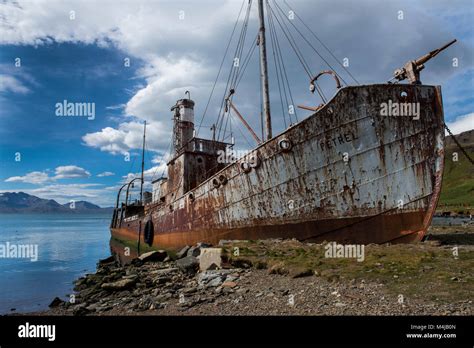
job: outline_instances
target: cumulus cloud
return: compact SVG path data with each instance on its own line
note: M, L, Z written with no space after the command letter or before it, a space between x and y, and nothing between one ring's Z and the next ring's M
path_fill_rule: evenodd
M102 151L109 152L113 154L126 154L132 149L142 148L143 140L143 124L134 121L121 123L117 129L110 127L103 128L101 131L85 134L82 139L87 146L98 148ZM158 151L169 143L170 135L170 131L164 126L162 122L156 121L151 123L147 124L146 140L147 149L154 151Z
M474 129L474 113L468 113L470 114L463 115L456 118L451 122L448 122L447 125L453 133L453 134L457 134L470 130ZM446 134L448 134L447 131Z
M162 162L160 165L154 166L144 171L144 177L145 181L152 181L160 177L163 172L164 169L166 169L166 163ZM141 173L128 173L127 175L123 176L123 183L128 182L133 179L141 176Z
M56 175L52 178L54 179L79 178L85 178L90 177L90 173L84 169L80 167L73 165L69 165L65 166L60 166L55 169L55 173Z
M104 172L97 174L97 177L103 177L114 176L115 174L115 173L107 171L105 172Z
M74 178L86 178L90 177L90 173L86 170L80 167L73 165L68 165L66 166L58 166L55 170L55 175L51 176L45 171L34 171L27 174L23 176L15 176L7 178L4 182L20 182L39 185L55 181L56 180Z
M34 171L34 172L27 173L26 175L22 176L16 176L10 177L5 180L5 182L20 182L34 184L43 184L49 181L51 181L51 179L47 173L38 171Z
M230 0L226 1L204 0L198 3L183 1L177 2L140 0L116 2L109 0L99 2L42 0L33 1L20 1L0 3L4 19L0 24L0 44L38 45L60 42L95 44L102 47L113 46L122 51L137 69L137 80L146 84L133 90L133 94L125 104L112 106L108 109L123 109L123 118L118 124L84 135L83 144L114 154L121 154L141 147L141 120L150 121L150 133L154 127L156 136L148 137L149 150L165 152L171 136L170 107L189 90L196 103L196 118L201 116L211 89L235 19L243 2ZM394 69L403 65L407 60L415 58L439 46L453 37L449 30L452 19L469 31L473 9L469 0L458 2L454 7L437 0L413 3L406 0L394 2L355 1L350 0L287 1L332 50L337 57L349 59L351 72L363 83L376 83L386 81ZM428 64L421 79L428 84L439 84L473 66L472 46L462 40ZM259 96L258 63L254 58L247 69L248 81L243 80L234 98L235 103L254 129L259 129ZM308 92L308 79L283 35L279 35L296 104L317 105L320 101ZM327 67L296 33L294 34L313 74ZM284 128L274 77L270 76L272 87L272 110L275 133ZM221 80L216 89L217 98L213 99L208 114L208 126L216 119L223 86ZM256 10L254 5L249 25L249 34L244 52L246 52L257 30ZM323 79L322 86L328 95L335 91L331 79ZM242 145L243 138L236 129L240 125L237 121L234 130L238 144ZM313 42L327 60L332 59L317 42ZM460 67L455 69L451 65L452 56L459 59ZM453 78L451 83L457 85L451 95L461 95L457 91L461 87ZM233 60L231 51L224 66L229 68ZM404 10L404 20L397 19L399 10ZM289 11L282 1L277 1L284 10ZM325 13L315 21L314 14ZM70 20L70 11L74 11L75 19ZM220 76L225 80L228 70ZM275 68L270 66L270 75Z

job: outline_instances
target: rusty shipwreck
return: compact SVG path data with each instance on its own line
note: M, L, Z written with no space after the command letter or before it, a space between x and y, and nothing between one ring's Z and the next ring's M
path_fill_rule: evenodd
M229 162L219 159L233 144L214 138L206 140L195 135L194 102L189 97L179 100L171 110L174 122L171 157L167 163L167 175L153 181L153 192L143 192L143 161L142 176L124 184L119 192L110 228L113 239L131 242L139 247L146 245L158 248L175 249L198 242L216 243L224 239L295 238L308 241L335 241L346 243L412 242L421 240L430 224L440 195L444 157L444 120L440 86L423 85L419 79L423 64L455 41L410 62L394 73L395 83L341 86L340 77L334 70L326 70L310 79L311 92L319 91L317 78L324 74L333 75L338 88L334 96L317 107L299 106L312 112L311 116L292 124L276 136L272 136L264 13L269 14L270 36L274 40L277 15L278 10L259 0L259 29L255 44L259 48L262 107L262 124L265 130L263 140L259 139L232 102L235 89L230 82L227 87L224 112L234 111L256 139L257 146L244 155ZM130 204L128 192L134 181L141 181L140 199ZM417 115L402 114L411 105L419 107ZM381 105L389 105L394 112L388 115L381 111ZM394 110L393 105L398 105L401 109Z

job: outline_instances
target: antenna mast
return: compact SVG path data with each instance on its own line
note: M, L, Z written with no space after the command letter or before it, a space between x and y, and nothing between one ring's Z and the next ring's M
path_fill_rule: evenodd
M263 0L258 0L259 22L260 20L259 39L260 63L262 93L263 111L265 120L266 140L272 139L272 130L270 110L269 86L268 81L268 77L267 58L266 54L265 33L264 9L263 4Z
M142 153L141 172L141 178L140 197L140 201L142 205L144 205L143 198L143 194L144 176L144 172L145 152L145 147L146 127L146 121L145 119L144 125L143 142Z

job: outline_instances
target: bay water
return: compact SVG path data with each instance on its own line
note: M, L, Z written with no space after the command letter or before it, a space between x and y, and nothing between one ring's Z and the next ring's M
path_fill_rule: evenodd
M97 260L110 256L110 234L109 230L110 216L109 212L99 214L0 214L0 245L6 246L31 245L37 245L38 257L36 261L26 258L0 257L0 314L38 311L47 309L50 302L56 296L64 300L69 300L68 294L73 293L73 281L84 274L95 272Z

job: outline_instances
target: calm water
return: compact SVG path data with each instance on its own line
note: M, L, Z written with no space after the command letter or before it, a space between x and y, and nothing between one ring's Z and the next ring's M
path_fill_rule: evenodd
M0 314L11 313L11 308L16 308L16 312L34 311L45 309L55 296L65 299L72 292L73 280L86 273L91 273L95 272L97 261L110 255L110 249L109 244L110 236L108 228L110 221L110 214L90 215L72 215L20 214L1 214L0 219L0 244L38 244L38 259L35 263L28 259L0 258Z

